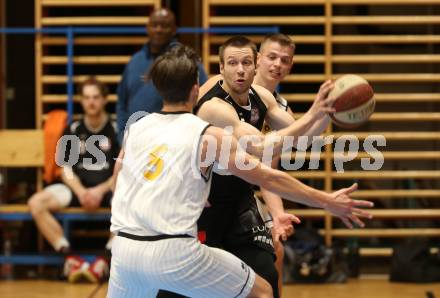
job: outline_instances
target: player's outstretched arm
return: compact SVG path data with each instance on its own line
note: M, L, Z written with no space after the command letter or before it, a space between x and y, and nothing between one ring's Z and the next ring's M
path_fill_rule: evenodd
M330 194L310 187L287 174L264 165L256 158L251 156L237 146L237 140L232 137L230 151L222 150L222 143L224 139L231 140L231 136L227 134L221 129L214 127L209 127L202 138L201 147L202 160L209 155L208 148L215 148L214 159L233 174L243 179L252 184L259 185L289 200L310 206L325 209L341 219L349 228L353 228L353 223L363 228L364 224L360 218L371 218L372 216L366 211L359 208L362 207L372 207L373 203L368 201L351 199L350 194L357 189L357 184L352 185L351 187L339 190ZM210 142L215 142L214 146L209 146ZM245 169L242 165L246 165Z

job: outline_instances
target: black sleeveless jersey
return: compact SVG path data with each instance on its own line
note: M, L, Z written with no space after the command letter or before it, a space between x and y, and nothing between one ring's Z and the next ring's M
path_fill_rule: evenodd
M117 139L116 126L114 122L109 119L107 121L99 132L91 132L84 123L84 119L81 119L70 124L64 131L64 135L75 135L79 140L79 144L75 144L79 147L79 153L78 160L72 167L73 172L77 175L81 182L86 187L92 187L104 182L112 176L115 163L115 158L117 158L119 151L119 146ZM72 142L68 142L64 160L69 160ZM101 165L97 158L98 153L92 150L99 151L103 154L104 160L101 160ZM97 139L89 139L95 141L89 145L96 148L87 148L88 143L87 141L90 137L94 137Z
M255 127L260 131L262 129L267 110L266 106L252 87L249 93L250 110L244 108L236 103L226 91L221 86L223 81L220 81L210 89L199 101L195 107L194 112L196 114L202 105L213 98L219 98L231 105L235 110L240 120L250 124ZM253 190L252 185L241 179L235 176L229 175L220 175L214 172L212 180L211 191L209 197L210 204L223 203L227 203L237 201L237 198L245 198L248 200L249 196L253 196Z

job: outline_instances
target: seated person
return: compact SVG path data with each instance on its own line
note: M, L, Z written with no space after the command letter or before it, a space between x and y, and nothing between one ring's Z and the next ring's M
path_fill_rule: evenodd
M82 119L73 122L65 129L63 139L70 141L64 142L60 141L57 150L57 155L65 158L61 160L63 164L61 172L60 183L53 184L36 193L29 199L28 204L32 215L40 232L56 251L67 255L70 251L70 243L66 238L60 224L51 213L66 207L81 207L88 211L103 207L109 207L112 194L111 190L113 166L119 150L117 139L116 126L105 111L106 99L108 92L106 86L91 76L83 82L79 89L81 96L81 104L84 114ZM67 257L65 267L65 273L69 280L73 282L82 277L85 273L90 281L96 281L102 278L107 265L103 266L103 258L98 258L90 267L80 257ZM77 146L78 150L70 150L73 146ZM71 161L77 161L74 165ZM57 160L58 165L61 161Z

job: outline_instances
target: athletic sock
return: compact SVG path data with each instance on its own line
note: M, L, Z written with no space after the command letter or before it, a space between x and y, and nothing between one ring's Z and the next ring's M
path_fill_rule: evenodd
M57 240L54 246L54 249L58 252L65 254L68 254L70 251L70 244L66 238L65 237L61 237L61 238Z

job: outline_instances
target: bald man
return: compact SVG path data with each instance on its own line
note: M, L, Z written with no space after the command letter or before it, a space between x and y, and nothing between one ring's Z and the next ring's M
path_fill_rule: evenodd
M151 81L145 83L143 78L156 58L170 48L180 44L175 40L176 28L176 22L174 13L168 9L164 8L154 10L150 15L146 26L149 38L149 41L137 52L132 57L130 61L126 66L117 90L118 97L117 108L118 139L121 142L127 121L134 112L144 111L149 113L161 111L163 100ZM200 84L203 84L207 80L207 76L202 64L198 63Z

